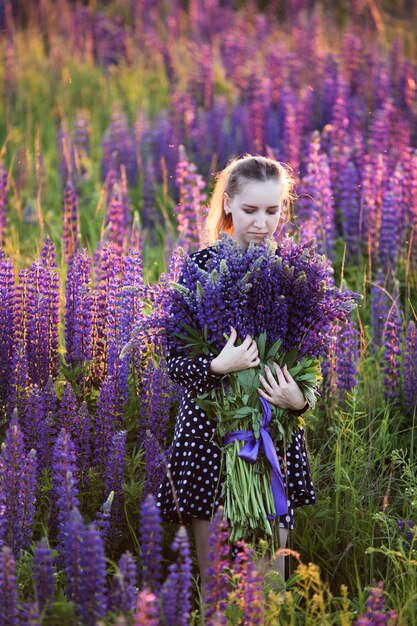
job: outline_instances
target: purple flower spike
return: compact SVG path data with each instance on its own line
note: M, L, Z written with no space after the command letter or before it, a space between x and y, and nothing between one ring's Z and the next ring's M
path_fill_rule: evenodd
M406 410L411 416L417 407L417 333L416 326L414 321L410 321L407 328L404 349L404 398Z
M402 328L402 324L401 309L398 301L393 303L389 311L383 336L383 345L385 349L383 357L384 365L384 378L385 398L392 403L398 403L400 399L401 365L400 361L402 340L401 336Z
M91 359L92 305L92 294L90 285L91 277L91 260L86 250L84 250L71 257L69 264L66 289L65 322L66 362L72 367L78 364L82 364Z
M83 541L85 526L81 515L78 508L74 508L68 515L64 528L62 546L60 550L63 560L63 567L65 572L66 596L69 600L73 600L76 605L79 603L84 582L84 574L82 570L83 549L84 551Z
M117 612L118 610L124 614L134 611L136 604L136 599L138 591L137 586L137 569L135 560L132 554L128 550L119 558L118 571L114 574L112 584L112 590L110 600L109 610Z
M116 549L121 538L121 528L123 524L123 477L126 447L127 430L123 430L118 432L113 436L108 456L106 462L105 473L105 485L106 493L113 491L114 493L113 503L111 511L111 522L107 541L113 553Z
M0 550L0 623L4 626L16 626L18 623L18 591L15 559L11 549L7 546L3 546Z
M354 322L351 318L345 321L345 325L339 328L337 334L338 340L336 350L337 376L337 385L339 393L339 397L342 397L345 392L350 392L357 384L357 369L359 358L359 332Z
M159 626L160 622L160 616L159 599L157 595L145 587L139 593L137 597L136 609L133 620L133 626Z
M34 557L34 577L36 593L36 597L41 610L52 601L55 593L55 581L54 577L55 571L54 562L54 558L52 550L49 546L46 538L42 538L37 544Z
M177 562L169 566L169 574L162 587L161 596L163 610L166 626L188 626L190 616L191 602L192 566L188 537L185 527L181 526L177 533L171 548L178 552Z
M9 399L12 394L13 382L13 356L15 345L15 332L16 318L15 301L16 293L14 279L14 267L12 261L1 252L0 255L0 407L5 408Z
M32 450L26 455L24 448L23 434L17 419L17 412L15 411L6 435L0 454L0 498L5 506L5 518L2 532L7 543L17 557L21 551L29 546L32 534L32 527L35 510L36 475L36 451Z
M381 626L388 625L393 626L396 624L398 616L396 612L392 610L387 611L385 608L384 591L384 584L382 580L376 583L375 587L370 589L370 594L367 603L367 611L354 622L354 626Z
M206 195L201 192L205 185L202 178L196 171L196 166L188 161L185 151L182 147L176 172L176 182L180 192L180 199L176 210L178 222L179 244L186 249L197 248L203 245L206 241L206 235L204 231L204 222L207 212L206 208L203 204L206 199Z
M72 182L68 181L65 188L64 193L63 224L63 232L64 252L67 263L71 257L71 256L75 254L79 246L80 226L79 221L78 202L75 188Z
M373 346L382 346L382 338L389 309L389 296L384 281L384 277L381 269L379 269L375 281L372 285L371 290L371 321L373 333Z
M228 621L225 615L225 611L227 607L229 591L227 583L227 568L229 564L229 555L230 551L228 525L227 521L224 517L224 511L223 507L218 507L211 526L209 544L209 566L206 573L208 581L206 587L206 607L205 618L207 626L217 626L226 625Z
M62 541L65 535L63 535L68 517L73 508L78 506L79 502L78 497L78 483L75 447L68 433L62 429L54 446L52 464L52 482L51 497L53 514L56 518L56 523L58 526L58 541Z
M142 584L151 589L156 591L160 588L162 569L162 540L161 517L159 510L152 495L148 495L141 506L140 521L141 558L142 576Z
M104 549L104 544L99 531L95 528L94 524L90 524L88 527L84 528L82 539L81 568L80 576L82 579L82 583L80 587L80 594L77 608L82 619L82 623L86 626L95 626L98 619L104 617L107 611L106 582L106 563Z

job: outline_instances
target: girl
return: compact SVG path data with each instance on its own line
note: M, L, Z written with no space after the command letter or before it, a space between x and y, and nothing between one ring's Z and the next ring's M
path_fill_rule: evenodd
M168 467L167 476L160 488L157 499L164 520L192 525L203 591L205 586L208 563L208 543L211 521L218 506L222 504L221 493L224 477L221 465L221 450L215 442L215 425L199 407L194 394L204 392L215 386L224 375L236 371L257 366L260 362L256 342L248 334L240 345L236 345L237 333L232 327L230 337L217 357L188 358L174 347L169 347L167 358L170 377L185 388L175 428L172 454ZM279 162L266 157L246 155L242 158L232 160L223 171L218 174L210 205L207 223L210 237L214 242L223 230L245 249L251 242L259 243L276 232L284 210L291 199L293 180L288 172ZM286 484L288 504L288 514L279 518L280 547L285 547L289 530L294 526L294 507L315 502L315 496L308 463L303 430L295 432L287 451L277 446L277 453ZM259 394L269 402L302 414L308 407L301 391L286 369L274 364L274 372L267 370L266 377L259 376ZM192 262L204 269L208 260L217 250L212 246L191 255ZM274 565L285 579L285 564L282 556Z

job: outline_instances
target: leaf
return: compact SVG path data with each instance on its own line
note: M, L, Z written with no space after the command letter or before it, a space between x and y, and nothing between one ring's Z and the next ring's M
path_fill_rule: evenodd
M257 341L258 351L258 355L261 361L264 361L266 342L267 337L266 333L262 333L258 338Z

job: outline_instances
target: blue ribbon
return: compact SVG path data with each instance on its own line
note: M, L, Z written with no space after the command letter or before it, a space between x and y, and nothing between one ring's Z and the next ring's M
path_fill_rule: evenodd
M246 444L240 449L239 455L242 459L252 464L256 463L259 450L262 443L264 453L271 465L272 470L271 479L271 485L275 507L275 514L268 514L268 519L274 519L281 515L288 513L288 509L286 491L275 447L271 437L267 429L272 417L271 408L268 402L264 398L260 398L263 408L263 417L260 429L260 437L256 439L253 430L246 430L234 431L225 435L225 445L231 444L234 440L247 440Z

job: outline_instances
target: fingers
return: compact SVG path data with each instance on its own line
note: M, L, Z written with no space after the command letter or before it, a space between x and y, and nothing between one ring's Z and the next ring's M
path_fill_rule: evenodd
M268 376L268 381L261 375L263 374L259 374L259 379L262 385L267 392L272 395L274 390L272 386L272 383L276 385L276 381L273 378L271 373L267 371L267 366L265 366L266 375ZM271 382L271 378L272 376L272 380Z
M274 362L273 364L278 380L278 384L281 385L282 385L288 382L284 376L283 372L279 365L278 364Z
M283 364L285 365L282 368L282 372L284 376L284 377L288 383L294 382L294 380L290 373L288 369L287 364Z
M242 343L241 345L246 351L252 343L256 343L249 334L247 335L246 335L245 339Z
M230 326L231 330L230 336L226 344L228 346L233 346L236 340L237 336L237 332L235 328Z

